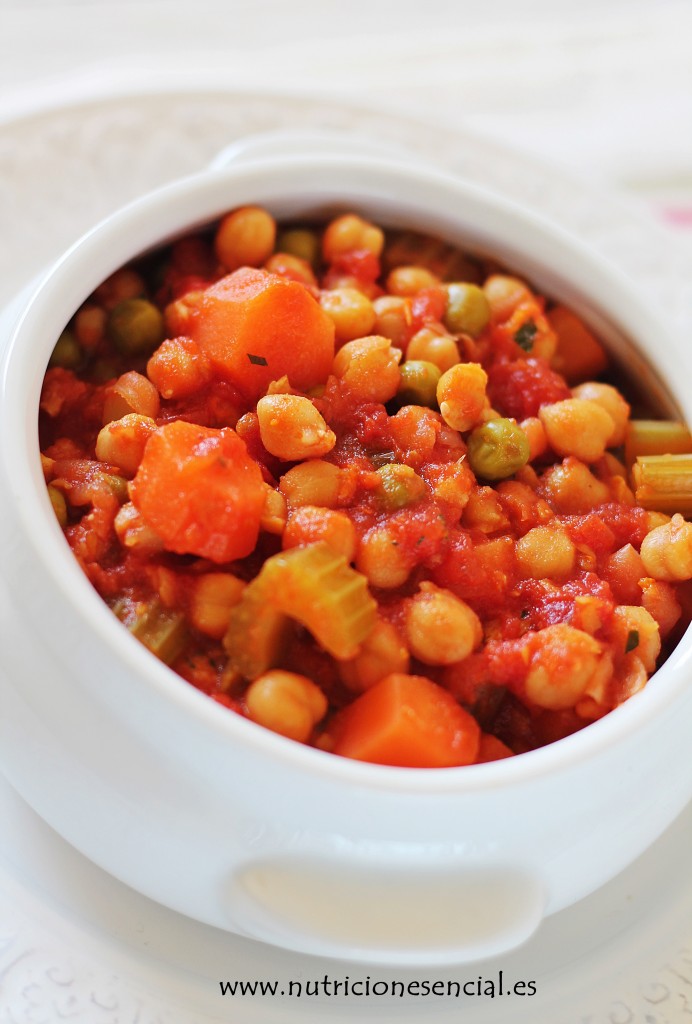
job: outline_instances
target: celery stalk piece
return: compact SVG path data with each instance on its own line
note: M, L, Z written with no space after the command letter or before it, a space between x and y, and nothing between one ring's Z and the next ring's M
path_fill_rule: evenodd
M124 601L119 601L113 607L114 612L132 634L146 647L162 661L170 665L182 651L187 641L187 631L184 615L164 606L157 597L131 605Z
M679 512L687 516L692 515L692 455L678 454L674 455L652 455L638 458L632 467L632 475L637 503L646 509L672 514Z
M628 425L625 443L625 463L631 467L639 456L684 454L692 453L692 435L684 423L675 421L655 420L632 420Z
M352 658L376 622L376 603L369 592L366 578L351 567L344 557L335 553L325 543L319 542L277 553L267 559L257 577L246 587L240 602L232 611L230 624L224 642L231 663L248 678L255 678L280 658L284 623L289 618L303 625L329 654L339 659Z
M223 642L229 657L229 667L248 679L254 679L270 668L276 665L291 629L290 619L286 615L269 604L267 590L259 575L254 581L246 586L239 603L232 608L226 633Z

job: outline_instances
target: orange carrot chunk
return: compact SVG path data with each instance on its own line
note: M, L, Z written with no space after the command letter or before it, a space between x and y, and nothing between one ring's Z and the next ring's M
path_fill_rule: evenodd
M604 348L598 340L579 317L565 306L557 305L547 313L547 318L558 339L556 351L551 363L555 370L564 376L570 386L595 378L607 369L608 361Z
M460 706L449 692L425 677L396 673L392 673L373 686L337 715L330 730L334 742L333 753L359 760L393 766L427 768L453 767L474 763L479 749L480 729L474 718Z
M261 269L241 267L194 297L195 315L189 331L217 372L233 383L246 398L255 400L265 393L269 384L286 374L295 388L306 390L324 381L331 371L334 354L334 323L304 285Z
M130 497L146 522L162 539L167 550L181 554L193 554L220 563L244 557L251 553L257 542L265 495L261 470L248 453L244 442L232 428L213 429L179 419L161 426L148 439L135 479L130 483Z

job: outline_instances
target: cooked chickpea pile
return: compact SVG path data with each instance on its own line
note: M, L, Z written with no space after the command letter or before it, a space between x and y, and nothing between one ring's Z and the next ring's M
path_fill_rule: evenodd
M638 506L624 450L631 426L630 404L608 375L607 357L596 336L569 310L546 300L526 283L427 235L386 231L351 212L324 225L277 225L268 210L248 205L228 213L212 231L188 237L113 274L82 306L58 340L45 379L40 410L41 452L49 496L66 539L95 588L133 634L184 678L228 708L284 736L350 757L395 765L435 767L498 759L552 742L602 717L641 689L690 621L692 526L679 514Z

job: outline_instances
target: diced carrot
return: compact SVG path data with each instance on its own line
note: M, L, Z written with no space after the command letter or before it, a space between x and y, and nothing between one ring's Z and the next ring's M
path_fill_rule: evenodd
M217 371L232 382L245 397L255 400L264 394L271 382L287 374L293 387L306 390L324 381L331 371L334 354L334 323L305 286L265 270L243 267L223 278L191 300L197 311L188 330Z
M512 757L514 752L504 743L492 734L482 733L480 743L477 759L477 763L485 763Z
M566 307L557 305L546 314L548 320L558 339L557 349L551 362L552 368L564 376L570 386L597 377L607 369L608 361L605 351L597 339L578 316Z
M162 539L167 549L180 554L193 554L221 563L246 556L254 549L258 536L265 495L261 470L248 453L244 442L232 428L213 429L181 420L162 425L149 439L135 477L130 486L130 497L146 522Z
M330 732L334 740L333 752L354 759L387 765L405 767L436 768L466 765L475 762L479 747L480 729L474 718L460 706L450 693L426 677L392 673L373 686L335 717Z

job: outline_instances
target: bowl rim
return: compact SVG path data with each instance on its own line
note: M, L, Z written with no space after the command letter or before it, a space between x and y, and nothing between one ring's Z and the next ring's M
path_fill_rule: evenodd
M483 235L511 227L514 236L526 233L539 255L556 250L593 280L614 289L620 303L627 301L629 320L620 327L648 352L646 338L666 339L667 384L679 402L685 404L673 369L686 354L670 327L645 305L634 286L618 268L555 223L508 198L446 172L374 157L291 156L252 160L239 166L202 171L158 188L114 212L77 240L42 278L21 310L4 356L0 408L0 442L8 480L8 500L21 503L17 524L37 563L49 575L72 613L80 617L118 664L154 690L158 699L168 701L222 738L307 774L377 790L416 793L463 793L518 786L594 758L647 725L653 714L663 713L681 693L692 651L692 628L642 691L601 719L554 743L506 760L446 769L400 768L353 761L287 739L224 709L160 662L126 631L93 589L63 537L45 492L38 447L38 397L52 343L79 305L105 277L141 253L160 246L184 232L210 222L240 202L267 202L266 193L311 206L363 207L369 203L386 207L393 193L413 191L416 217L426 217L446 199L455 199L465 212L454 219L454 234L465 233L470 214L483 224ZM614 320L623 321L622 307L616 317L600 289L597 302ZM40 358L34 358L37 337L40 342ZM658 350L652 363L660 367Z

